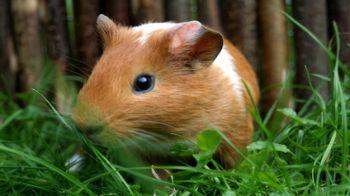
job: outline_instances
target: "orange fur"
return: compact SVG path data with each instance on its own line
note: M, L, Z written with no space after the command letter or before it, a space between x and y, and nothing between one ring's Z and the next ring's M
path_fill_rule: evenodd
M152 33L146 44L142 45L137 41L140 36L140 32L136 32L132 29L115 25L107 24L108 29L100 30L101 35L105 41L105 50L87 82L80 91L73 117L78 124L87 126L102 122L107 125L108 129L104 129L100 135L103 141L111 139L113 135L132 138L134 131L141 130L158 134L176 135L182 138L193 140L199 132L209 127L214 126L222 130L227 136L238 148L243 149L251 140L253 129L252 119L246 109L246 105L251 108L251 103L244 88L244 98L240 97L232 89L229 78L223 77L222 70L214 66L196 67L192 70L182 65L192 62L192 53L185 53L181 58L170 53L169 45L173 35L166 30L158 30ZM256 77L250 65L237 49L226 40L225 45L234 58L238 74L250 87L256 101L258 101L259 93ZM141 73L149 73L157 76L154 91L136 96L132 91L131 86L136 76ZM232 167L238 158L237 153L223 143L218 152L220 159L226 167ZM199 48L201 52L212 47L209 43L218 36L208 36ZM211 54L207 54L204 58L209 58Z

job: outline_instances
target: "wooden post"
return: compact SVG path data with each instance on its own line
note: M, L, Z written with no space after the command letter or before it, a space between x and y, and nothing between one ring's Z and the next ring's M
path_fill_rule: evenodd
M267 89L264 93L263 101L263 105L264 111L267 111L277 99L279 95L282 85L286 78L286 69L288 62L288 39L286 21L285 17L282 12L285 11L285 6L283 0L277 0L272 2L268 0L259 0L259 19L261 30L261 35L262 57L263 55L262 64L262 72L263 76L262 81L262 85Z
M202 22L203 24L207 25L212 28L220 32L222 32L220 21L218 6L218 2L215 0L198 0L197 2L198 20Z
M310 73L311 74L318 74L328 76L327 55L319 45L305 32L301 28L294 26L295 39L296 71L295 83L300 85L309 86L308 83L307 73L305 65ZM327 27L326 4L326 0L293 0L293 17L316 35L319 39L325 43L327 42ZM324 98L329 98L329 88L327 83L317 77L311 76L311 81L315 88L320 87L319 91ZM304 89L297 89L296 94L297 98L307 100L310 96L312 91ZM301 108L302 104L297 104L297 108Z
M350 1L348 0L328 0L328 4L330 27L329 27L332 33L334 33L333 30L333 24L332 26L333 21L337 23L339 29L341 41L340 56L341 61L346 64L350 67L350 14Z
M166 20L171 20L177 22L182 22L187 21L192 19L191 4L191 0L166 0Z
M16 50L18 55L19 75L19 91L30 91L34 87L38 80L41 74L42 68L43 58L41 44L39 35L38 8L38 0L12 0L11 3L12 15L14 24L14 36L16 45Z
M232 41L234 45L236 45L248 59L251 64L257 69L258 63L257 50L258 52L257 29L257 5L255 0L221 0L222 19L223 29L224 33L228 39Z
M130 20L130 1L128 0L104 0L104 6L105 14L112 19L117 22L124 25L130 25L131 21Z
M258 61L258 56L257 27L257 4L256 0L221 0L220 7L222 11L222 17L223 31L227 38L231 41L238 47L247 58L252 65L257 69Z
M85 63L80 70L83 70L84 73L90 73L92 69L96 62L101 50L100 48L98 36L96 29L96 20L99 13L99 0L74 0L74 7L75 29L76 39L77 55L79 56L75 57L80 61Z
M47 25L48 43L48 51L50 57L59 68L60 72L64 73L67 71L69 50L68 37L67 23L66 18L67 18L65 5L65 1L57 0L46 0L47 7L47 11L48 19Z
M55 86L55 101L57 110L63 113L69 113L72 106L73 101L74 89L74 85L69 81L65 80L65 75L68 71L68 63L69 61L68 56L70 56L69 52L69 48L67 18L65 1L57 0L46 0L45 4L46 18L45 22L47 41L48 53L50 58L53 62L56 69Z
M261 36L262 56L262 78L261 78L264 94L262 97L261 104L263 113L267 113L275 103L276 105L276 109L289 106L291 98L291 90L286 86L284 86L287 80L286 75L288 63L288 37L286 17L282 14L285 10L285 0L279 0L272 1L268 0L259 0L259 23ZM276 114L271 117L271 127L276 128L277 124L280 124L282 120L282 116Z
M16 57L14 49L13 40L10 29L10 6L8 0L0 0L0 71L1 69L0 76L0 91L7 92L13 97L16 89L16 80L17 64Z
M136 0L135 2L134 0L133 10L133 14L135 17L134 19L136 24L138 24L148 22L160 22L164 21L165 17L164 16L164 9L163 0Z

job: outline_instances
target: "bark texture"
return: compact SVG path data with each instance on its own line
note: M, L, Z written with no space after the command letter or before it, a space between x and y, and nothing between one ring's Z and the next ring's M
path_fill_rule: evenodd
M191 1L189 0L166 0L166 19L169 20L177 22L182 22L186 21L191 20L192 16L191 5Z
M136 25L137 24L148 22L160 22L164 21L165 17L164 16L164 9L163 0L137 0L133 2L135 3L134 7L134 13Z
M105 14L112 19L117 22L124 25L130 25L130 1L128 0L104 0L104 4Z
M305 65L310 73L311 74L318 74L326 76L328 73L327 56L325 52L321 48L309 35L297 26L294 27L295 39L296 69L295 83L305 86L309 86L308 83L307 73ZM326 4L326 0L293 0L293 17L316 35L319 39L325 43L327 42L327 27ZM317 77L311 76L311 81L315 88L319 87L321 95L326 99L329 95L329 88L327 83ZM298 99L308 99L311 94L311 90L301 89L296 89L296 95ZM298 104L297 109L302 105Z
M63 113L69 113L72 103L74 93L71 92L71 89L75 87L70 81L65 80L64 76L68 73L69 49L67 18L66 8L65 1L57 0L46 0L45 5L46 11L47 11L45 23L46 31L48 52L49 56L53 62L56 69L55 86L55 101L57 110Z
M348 0L328 0L328 5L330 21L330 29L332 33L333 34L334 34L333 29L333 24L332 26L333 21L337 23L339 29L341 41L340 55L341 61L349 66L350 66L350 1Z
M0 0L0 91L6 92L13 96L15 92L16 86L16 76L17 66L16 57L14 49L13 41L10 28L10 10L9 1L5 0Z
M252 65L257 69L258 61L258 52L257 29L257 0L221 0L220 6L222 11L222 16L221 16L223 27L223 31L227 38L242 51Z
M101 50L100 47L98 35L96 29L96 21L99 11L99 0L74 0L74 7L75 27L77 55L77 59L83 63L81 70L86 74L90 73L92 69L96 62Z
M65 73L67 70L68 64L69 46L68 41L67 18L65 7L65 1L57 0L46 0L48 15L47 29L48 37L48 47L49 55L56 65L57 65L60 72Z
M218 2L215 0L199 0L197 2L198 20L202 22L204 24L220 32L222 32L219 15Z
M40 76L42 69L42 61L43 57L42 52L39 29L38 12L38 0L12 0L11 3L12 14L13 20L16 49L18 58L19 72L19 91L29 91L34 87L38 80Z
M262 54L263 58L262 63L262 85L265 89L264 92L265 94L262 98L262 107L264 112L267 112L276 101L281 94L282 87L286 79L286 75L288 60L288 39L286 19L282 12L285 11L285 5L284 0L277 0L273 1L267 0L259 0L259 17L261 37ZM287 107L290 93L284 92L282 102L278 104L281 107Z

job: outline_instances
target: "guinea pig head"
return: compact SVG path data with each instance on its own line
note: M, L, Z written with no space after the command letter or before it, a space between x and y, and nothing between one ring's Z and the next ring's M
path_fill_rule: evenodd
M95 66L89 78L79 93L73 117L77 124L85 128L103 127L99 132L105 140L116 136L129 138L148 135L156 137L160 135L170 137L179 137L190 138L213 122L218 118L218 113L233 113L230 107L227 112L218 109L231 104L232 99L227 99L222 93L227 92L230 85L226 85L224 79L218 79L217 74L211 67L213 62L223 47L223 39L220 34L205 27L201 23L194 21L179 23L152 23L130 28L116 24L104 15L100 15L97 20L97 28L103 41L104 49L103 54ZM93 128L88 134L95 134ZM218 89L222 89L221 95Z

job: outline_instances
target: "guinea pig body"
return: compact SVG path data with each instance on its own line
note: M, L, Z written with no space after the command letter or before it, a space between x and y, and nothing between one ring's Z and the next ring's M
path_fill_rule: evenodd
M97 26L104 43L104 51L88 80L79 93L73 117L77 124L86 127L95 127L99 125L105 127L97 134L92 130L89 134L98 136L101 142L107 142L116 138L124 138L128 140L139 137L150 137L155 144L175 140L179 138L193 140L199 132L210 127L215 127L219 129L239 148L243 149L251 140L253 129L252 118L247 109L253 106L243 81L251 91L254 101L258 102L259 94L258 86L255 74L251 66L238 50L230 43L224 40L220 34L205 27L198 22L194 21L182 23L149 23L137 27L129 28L117 25L103 15L98 17ZM239 157L235 151L223 143L217 153L222 163L227 167L232 167ZM160 156L155 152L147 152L148 159L152 159L152 156Z

